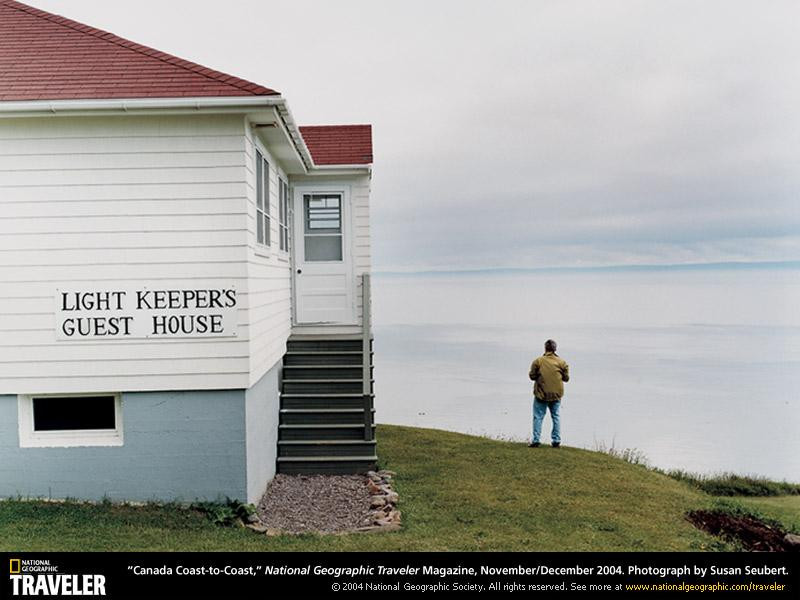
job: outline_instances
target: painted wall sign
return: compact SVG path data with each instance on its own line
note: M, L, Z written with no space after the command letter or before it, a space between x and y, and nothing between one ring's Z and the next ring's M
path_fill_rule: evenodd
M214 288L177 288L169 286L142 286L133 288L57 289L55 296L56 339L61 341L148 338L229 337L237 336L238 316L238 297L234 286Z

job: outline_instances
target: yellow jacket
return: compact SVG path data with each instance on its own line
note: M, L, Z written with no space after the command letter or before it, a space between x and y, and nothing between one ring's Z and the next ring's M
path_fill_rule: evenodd
M569 368L567 363L553 352L546 352L545 354L537 358L532 362L529 373L530 380L535 381L534 394L537 399L550 402L560 400L564 393L563 382L569 381Z

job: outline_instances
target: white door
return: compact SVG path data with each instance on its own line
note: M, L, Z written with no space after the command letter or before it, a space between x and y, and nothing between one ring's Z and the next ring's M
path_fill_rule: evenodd
M355 320L350 243L350 214L348 196L344 190L312 188L295 188L295 279L297 318L299 324L323 323L340 324L354 324Z

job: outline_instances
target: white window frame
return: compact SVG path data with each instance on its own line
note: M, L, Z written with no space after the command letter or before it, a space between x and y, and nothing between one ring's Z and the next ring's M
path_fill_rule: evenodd
M279 245L281 252L288 254L290 251L290 228L289 224L290 200L290 195L288 183L282 178L278 177L279 195Z
M268 251L271 247L271 220L270 167L270 163L263 151L257 148L256 151L256 166L255 170L256 184L256 227L255 231L256 243L256 248ZM259 183L258 179L259 163L261 168L261 197L259 197ZM259 241L258 237L259 225L261 225L263 234L263 239ZM263 204L259 209L259 200Z
M312 191L303 193L301 197L303 244L303 261L318 264L333 263L331 264L344 263L350 261L345 245L346 238L345 229L345 204L347 200L343 191ZM307 197L313 198L315 196L338 196L339 200L339 226L338 231L330 229L323 229L313 230L308 228L306 200ZM341 251L341 258L334 260L309 260L306 255L305 244L307 236L320 237L338 237L340 241Z
M124 441L123 436L122 405L121 393L89 393L87 394L27 394L18 396L18 422L20 447L25 448L64 447L99 446L122 446ZM34 431L33 404L33 398L61 398L67 403L70 398L83 397L98 397L113 396L115 404L115 420L116 428L112 430L74 430Z

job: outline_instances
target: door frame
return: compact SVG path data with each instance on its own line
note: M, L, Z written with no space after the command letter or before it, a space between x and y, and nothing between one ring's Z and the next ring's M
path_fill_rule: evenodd
M353 240L354 224L351 199L351 186L335 182L323 183L297 183L290 186L292 220L291 225L294 245L291 257L292 311L292 326L322 326L357 325L356 286L354 278L353 251ZM297 279L297 269L299 268L300 254L303 253L303 265L305 265L304 234L305 217L303 195L310 193L324 194L329 193L342 195L342 261L345 266L345 274L347 281L347 298L350 309L348 322L313 321L303 322L299 321L299 302L300 290Z

